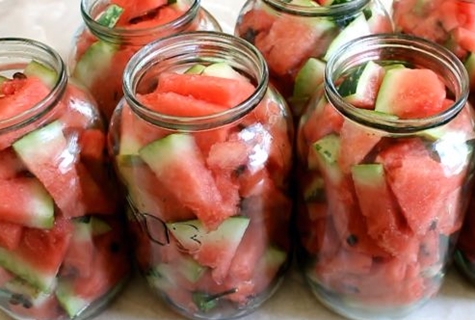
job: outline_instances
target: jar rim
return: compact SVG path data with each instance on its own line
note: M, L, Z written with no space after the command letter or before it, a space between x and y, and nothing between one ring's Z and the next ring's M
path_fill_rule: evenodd
M185 12L177 18L164 24L157 25L152 27L136 28L131 29L127 28L117 27L112 28L102 25L96 21L94 17L91 13L96 9L96 7L101 0L81 0L80 11L83 19L86 25L94 35L101 39L105 39L111 42L127 42L127 40L148 36L148 40L151 34L166 34L167 31L183 28L193 22L200 10L204 10L201 6L201 0L190 0L190 6Z
M0 133L19 129L39 119L52 110L61 99L66 89L68 78L65 64L58 52L48 45L39 41L27 38L11 37L0 38L0 66L2 58L10 58L15 59L19 58L32 60L36 60L52 68L57 74L57 79L46 96L26 110L10 118L0 120ZM10 69L1 69L5 71Z
M157 125L170 129L188 131L206 130L231 123L241 118L253 110L266 94L269 81L268 68L263 56L258 49L246 41L233 35L215 31L190 31L161 38L150 43L139 50L129 61L125 69L123 80L124 99L135 113L142 118ZM196 62L198 57L201 63L212 63L226 58L235 59L239 58L241 52L242 58L252 65L255 79L255 90L251 95L239 104L221 112L204 116L188 117L167 115L153 110L142 104L136 97L136 90L139 83L148 70L162 62L172 59L185 59L190 58ZM202 56L197 56L200 52Z
M369 4L371 0L356 0L345 2L339 4L328 6L314 6L316 7L298 5L289 3L284 0L262 0L262 1L276 10L288 14L300 16L315 17L334 16L347 15L349 12L358 11L362 9Z
M467 71L460 60L448 49L438 44L414 35L386 33L367 35L350 41L342 46L331 56L326 65L324 80L325 85L324 92L326 97L336 108L343 115L357 122L373 128L396 134L409 134L439 126L448 122L456 116L468 102L469 88L469 80ZM371 114L345 101L341 96L334 81L350 68L369 61L377 61L379 56L377 49L396 49L416 52L418 57L424 56L428 59L434 59L457 80L457 83L451 83L459 87L449 88L455 96L454 103L449 107L434 115L422 118L394 118L376 114ZM349 64L349 60L357 55L356 63Z

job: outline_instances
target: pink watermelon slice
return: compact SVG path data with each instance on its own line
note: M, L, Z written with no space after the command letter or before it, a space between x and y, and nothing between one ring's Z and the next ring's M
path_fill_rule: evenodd
M19 245L13 250L8 250L0 247L0 265L7 270L26 281L33 286L44 292L51 292L71 238L72 230L71 224L68 220L57 218L52 229L46 230L31 228L24 228Z
M54 219L54 205L53 200L40 182L35 177L19 177L6 180L0 180L0 187L3 199L0 204L0 219L21 225L38 228L52 228Z
M74 164L75 155L69 149L68 141L64 135L62 129L62 125L56 121L29 133L13 144L13 148L19 157L30 171L38 178L53 198L56 204L61 210L64 216L71 217L75 217L84 215L85 209L81 201L81 186L79 177ZM69 192L64 192L66 187Z
M425 234L430 228L432 223L435 223L450 194L460 186L463 173L448 173L443 165L435 160L420 139L408 139L386 149L380 153L380 158L387 173L387 180L391 189L394 194L410 228L417 234ZM432 181L428 185L427 181Z
M222 283L227 276L233 260L244 235L249 224L249 219L242 217L232 217L223 221L218 228L212 231L207 231L205 225L199 220L193 220L168 223L167 226L169 231L185 251L191 255L200 265L212 268L212 275L215 282Z
M207 228L212 229L216 228L219 224L227 218L237 213L237 208L233 206L225 206L223 202L223 198L210 171L206 168L203 157L192 136L187 134L180 134L176 133L155 141L140 149L139 153L144 162L151 168L157 178L168 190L172 192L176 199L187 207L193 210L198 218L202 221Z

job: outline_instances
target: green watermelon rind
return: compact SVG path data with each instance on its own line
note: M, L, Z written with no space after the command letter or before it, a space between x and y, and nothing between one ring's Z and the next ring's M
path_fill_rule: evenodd
M28 192L28 197L30 200L28 206L28 211L24 214L29 216L27 221L22 222L23 226L42 229L51 229L54 224L54 200L43 186L40 181L34 178L28 178L28 183L24 185L24 192Z
M93 43L86 51L78 61L73 71L72 76L90 89L95 80L104 75L111 65L113 56L114 56L119 48L118 44L111 44L100 40Z
M371 33L369 26L364 14L362 13L340 32L330 44L324 57L323 56L323 60L328 61L338 50L341 46L359 37L365 36Z
M195 247L208 243L216 243L222 241L226 241L233 244L236 250L249 224L250 220L246 217L237 216L226 219L219 225L217 229L210 231L205 227L201 221L197 219L177 222L170 222L166 224L168 229L170 232L184 248L192 252L197 248Z
M80 313L85 309L86 309L91 302L87 299L77 296L73 295L73 290L70 282L66 280L58 280L58 285L55 293L59 303L64 310L65 310L69 317L73 318L76 315Z
M160 172L167 169L169 163L173 162L177 159L180 159L184 154L189 155L190 153L195 153L196 149L196 144L192 135L179 133L171 134L161 139L151 142L139 150L139 154L143 161L148 164L151 169L156 173Z
M311 145L311 149L310 152L314 152L317 156L318 161L321 169L325 176L329 178L333 183L339 183L343 177L343 174L338 164L338 159L340 152L341 141L339 136L333 133L323 137Z
M5 269L28 282L31 285L43 292L47 293L51 293L55 285L56 281L56 276L59 270L55 270L51 272L42 272L38 270L35 266L33 266L27 261L15 255L15 253L0 247L0 265Z
M39 78L42 82L50 88L53 88L58 80L58 76L57 72L43 64L35 60L31 60L27 65L24 70L24 74L28 77L35 77Z

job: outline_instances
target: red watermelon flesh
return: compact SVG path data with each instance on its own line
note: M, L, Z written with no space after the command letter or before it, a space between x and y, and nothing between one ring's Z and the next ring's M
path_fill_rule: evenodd
M443 257L440 247L441 246L440 239L440 234L435 230L431 230L421 237L419 254L418 255L418 262L421 268L428 268L439 263L441 268L443 261Z
M40 298L39 302L34 302L33 306L27 308L20 304L14 304L10 303L9 308L14 314L19 316L23 319L47 320L56 319L60 319L65 317L64 311L62 309L59 305L55 294L51 294L45 298Z
M369 165L360 165L352 167L352 175L360 209L362 213L365 217L369 235L383 248L393 256L402 257L409 261L416 261L419 243L417 238L409 228L386 182L386 177L382 165L376 164Z
M120 146L119 155L137 155L140 148L151 142L167 135L167 131L157 126L155 126L141 119L128 105L124 105L121 111L120 122Z
M193 220L169 223L167 225L169 231L181 246L187 252L201 265L212 268L212 277L217 284L223 283L228 274L232 261L235 256L249 223L249 219L242 217L232 217L222 221L218 228L212 231L207 231L205 226L200 220Z
M197 217L210 229L216 228L223 220L237 213L237 207L226 205L223 201L223 197L218 188L211 172L206 168L204 159L192 136L185 134L173 134L161 139L153 142L140 150L140 156L152 170L160 182L170 191L171 191L180 203L193 210Z
M446 168L434 159L421 140L417 139L408 139L390 147L380 153L380 161L382 162L387 173L387 180L391 189L394 194L410 228L417 234L423 234L428 231L440 213L440 208L444 207L450 194L460 186L463 173L456 173L446 172ZM432 181L428 185L427 181Z
M256 224L251 221L237 249L229 270L228 278L241 281L245 281L249 280L253 274L258 261L264 253L269 241L265 232L263 232L261 224Z
M114 0L113 3L123 8L124 10L121 15L115 26L116 27L130 29L141 29L157 27L172 21L183 15L187 8L188 7L169 6L165 0L156 0L134 1Z
M75 156L70 150L69 142L63 133L61 124L57 121L31 132L14 143L13 147L18 156L27 167L42 183L54 199L56 204L61 210L63 215L70 217L82 216L84 213L84 205L81 201L81 190L80 179L74 163ZM69 192L64 192L66 188ZM39 144L43 147L38 148Z
M91 268L92 273L87 278L76 278L73 282L74 292L77 296L87 298L91 301L93 301L117 285L123 279L127 276L130 270L130 265L128 262L128 252L120 238L121 236L120 232L116 232L117 229L113 226L112 231L102 235L94 237L94 242L97 252L94 257Z
M76 163L76 168L79 178L82 192L81 193L81 199L85 209L84 209L86 214L114 214L117 208L117 204L113 194L111 194L110 189L104 188L108 185L100 185L95 181L91 172L80 162Z
M0 91L3 95L0 99L0 120L6 120L18 115L30 109L37 104L49 94L50 90L40 79L31 77L33 78L7 80L0 85Z
M130 19L144 15L149 12L157 9L167 4L167 0L144 0L138 1L116 0L112 0L110 4L115 4L123 9L118 23L121 22L128 23Z
M375 110L392 114L404 119L429 117L437 114L444 110L447 106L445 105L446 93L445 85L434 71L426 69L394 68L387 71L383 79L376 101Z
M127 189L131 201L139 212L151 215L165 222L187 220L195 218L193 211L186 207L176 197L173 192L168 189L155 175L153 171L137 156L118 156L117 163L120 176ZM161 235L158 239L164 238Z
M0 179L4 180L5 179L9 179L14 177L21 172L26 170L25 166L16 155L12 148L7 148L7 149L0 151Z
M309 113L304 115L303 125L301 128L302 134L309 145L319 140L330 133L339 133L343 125L344 119L340 113L330 104L325 100L321 100L314 111L309 109Z
M9 251L0 247L0 265L9 271L22 278L32 285L45 292L51 290L68 247L72 232L71 224L67 219L56 218L54 226L51 230L45 230L33 228L24 228L20 241L16 249Z
M50 90L42 81L36 78L28 78L26 79L15 79L4 82L3 85L7 86L6 90L9 94L0 98L0 121L14 117L32 108L49 94ZM11 131L3 133L0 137L0 150L10 147L13 143L24 135L38 127L42 123L34 122L33 123Z
M8 250L13 250L17 248L20 242L22 234L23 226L18 224L13 223L6 221L0 221L0 246ZM0 278L1 280L1 275Z
M84 130L81 134L80 133L79 142L81 153L81 160L90 163L99 162L103 162L106 149L106 135L104 131L100 129L92 128Z
M314 53L315 49L319 47L319 39L324 30L312 27L311 25L299 18L292 17L284 14L279 17L272 25L267 34L261 33L256 37L255 42L256 47L262 52L269 65L271 72L279 76L283 76L295 73L300 66Z
M358 206L351 182L344 179L340 186L334 186L326 185L326 191L329 208L334 225L340 239L342 246L349 251L353 251L375 257L385 257L389 254L384 250L368 235L368 231L366 223L366 219L362 214Z
M340 135L340 150L338 158L338 163L341 169L344 173L348 173L352 165L360 164L371 151L380 140L381 136L376 133L349 120L345 120L341 128Z
M204 157L207 158L211 149L213 145L225 142L229 137L236 129L232 126L223 126L223 127L211 129L212 130L197 131L193 133L196 143L201 151Z
M268 33L272 25L277 18L277 15L272 15L269 11L260 9L253 8L241 16L240 15L239 20L236 25L239 36L244 38L252 43L254 42L253 35L258 34L261 32Z
M139 101L153 111L169 116L186 117L197 117L204 116L221 112L227 109L219 105L201 100L188 95L183 95L173 92L156 92L158 91L139 97Z
M41 183L35 177L17 177L7 180L0 180L0 189L2 193L2 200L0 203L0 220L2 220L21 225L39 228L50 228L53 226L54 214L54 205L50 196Z
M222 106L225 108L231 108L237 106L248 98L255 90L254 86L249 82L242 79L235 79L212 76L192 74L160 73L158 80L158 85L156 91L161 93L168 92L173 92L185 96L190 96L203 101ZM188 115L193 117L193 114Z

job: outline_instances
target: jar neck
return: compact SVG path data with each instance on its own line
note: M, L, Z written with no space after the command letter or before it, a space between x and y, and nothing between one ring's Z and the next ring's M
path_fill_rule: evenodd
M356 0L345 2L339 4L328 6L306 6L296 5L290 4L284 0L262 0L265 4L277 11L296 16L305 17L317 17L340 16L351 16L361 11L369 5L372 0Z
M81 0L81 4L80 8L82 17L87 27L97 38L110 43L133 45L144 45L150 41L152 35L156 35L156 39L176 33L187 31L199 16L200 4L200 0L182 0L187 4L188 8L181 16L167 23L150 27L129 29L131 28L116 27L112 28L101 25L96 21L97 17L105 10L109 2L105 2L102 0Z
M460 60L449 50L439 45L418 37L400 34L381 34L362 37L349 42L341 47L327 62L325 74L325 94L328 100L345 116L364 125L395 134L408 134L435 127L446 123L453 119L467 103L469 91L467 72ZM369 61L388 63L398 61L416 68L424 68L433 70L444 83L448 92L454 100L453 105L439 113L429 117L413 119L395 119L365 112L343 100L338 91L336 83L347 71Z
M123 81L124 97L131 109L143 119L155 125L172 130L191 131L205 130L219 127L237 121L254 109L263 98L267 91L268 83L268 70L264 58L256 48L246 41L228 34L208 31L197 31L188 33L179 34L160 39L149 44L137 52L129 62L125 70ZM142 93L142 88L150 88L155 82L158 74L166 71L183 70L197 63L207 65L223 60L237 71L246 76L256 88L252 95L240 104L222 112L205 116L195 117L182 117L166 115L154 111L139 102L137 98L137 92Z
M18 129L42 118L47 114L54 109L63 96L67 86L68 79L64 62L58 53L48 46L39 42L33 40L20 38L0 38L0 71L10 74L23 71L27 64L33 60L40 63L55 72L57 76L55 82L48 93L42 100L37 103L32 105L29 109L8 119L0 120L0 133Z

